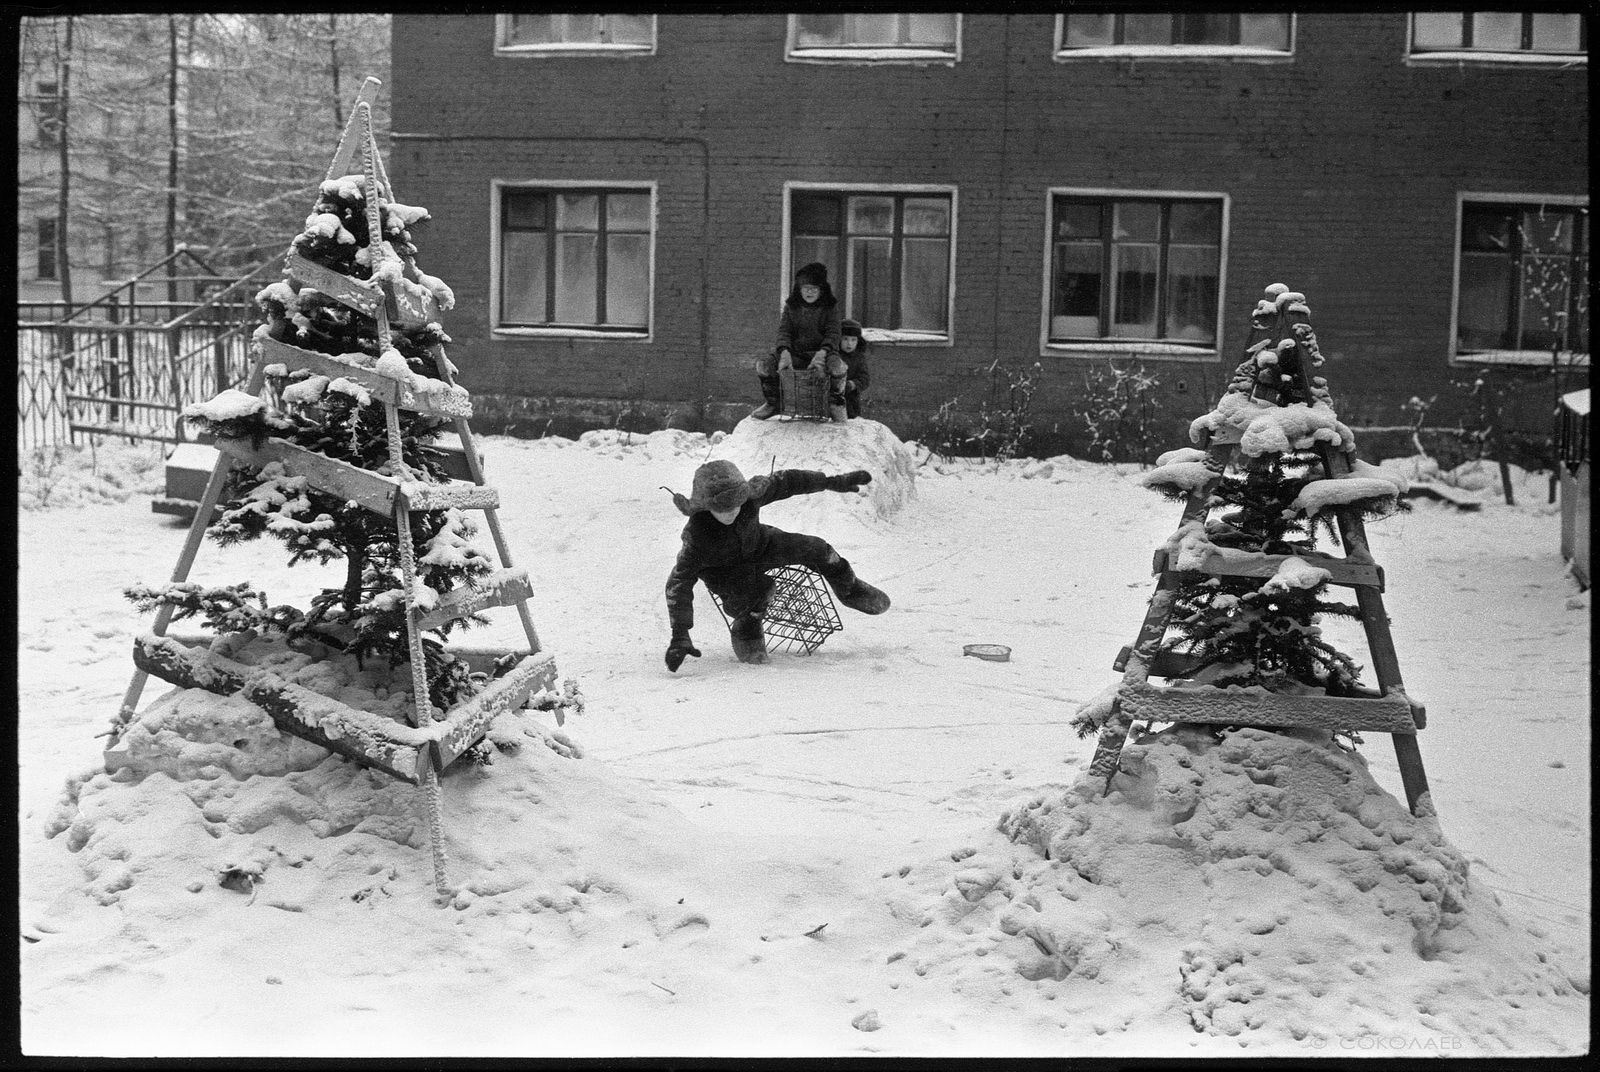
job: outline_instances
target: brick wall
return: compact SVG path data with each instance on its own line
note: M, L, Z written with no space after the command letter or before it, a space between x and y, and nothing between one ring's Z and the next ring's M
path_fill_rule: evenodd
M965 15L961 61L953 66L845 66L784 63L785 15L661 16L656 56L620 59L494 57L492 16L394 16L393 178L403 200L429 206L436 221L417 233L425 268L450 282L459 299L446 324L466 383L517 428L613 424L727 427L758 398L749 361L770 346L782 295L784 182L944 183L958 188L953 345L876 347L872 415L912 437L941 402L957 396L974 408L989 379L972 371L994 362L1043 366L1033 410L1047 449L1081 449L1081 428L1070 409L1083 390L1085 358L1038 355L1048 188L1058 186L1219 191L1231 198L1221 358L1208 363L1148 362L1162 379L1163 441L1176 447L1190 418L1208 408L1237 361L1250 310L1266 283L1281 281L1307 293L1341 417L1353 425L1398 425L1406 398L1439 394L1438 420L1451 420L1450 314L1457 192L1581 194L1588 190L1586 69L1405 66L1405 13L1299 15L1294 62L1054 61L1052 15ZM489 329L490 180L654 181L658 190L653 337L647 341L494 338ZM1532 385L1525 419L1547 419L1546 390Z

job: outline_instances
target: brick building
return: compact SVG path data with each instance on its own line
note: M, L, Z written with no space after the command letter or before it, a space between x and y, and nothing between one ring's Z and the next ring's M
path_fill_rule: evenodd
M874 388L867 413L908 438L922 436L943 401L972 414L996 382L988 368L1039 369L1031 408L1041 451L1082 450L1085 375L1113 361L1157 376L1161 447L1181 445L1187 420L1208 407L1238 361L1250 311L1267 283L1282 281L1308 294L1340 415L1354 427L1403 425L1406 399L1440 396L1430 423L1449 423L1468 401L1450 383L1480 368L1508 369L1514 418L1542 433L1550 427L1552 344L1583 369L1561 389L1587 385L1587 37L1579 14L1383 13L1116 15L395 15L392 35L393 178L403 199L428 206L436 220L419 236L427 269L451 282L459 300L446 325L485 429L533 435L602 426L728 428L759 400L750 362L771 346L780 306L798 264L823 259L841 301L874 343Z

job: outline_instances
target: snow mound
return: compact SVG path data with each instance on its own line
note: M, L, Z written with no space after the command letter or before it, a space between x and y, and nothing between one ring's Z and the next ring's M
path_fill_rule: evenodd
M873 480L855 494L822 493L792 498L763 508L763 520L783 527L822 520L824 515L846 514L865 524L887 521L916 497L914 453L885 425L862 417L843 423L744 419L712 448L708 460L731 460L747 478L783 469L815 470L834 475L860 469L871 473ZM692 470L679 481L686 488L692 478Z
M1391 1038L1396 1022L1414 1022L1411 1045L1446 1045L1453 1056L1533 1049L1553 1053L1586 1030L1588 978L1581 968L1569 975L1554 944L1508 920L1493 892L1470 881L1467 859L1443 837L1434 821L1413 816L1374 782L1362 757L1338 747L1326 734L1238 729L1219 739L1202 727L1176 727L1128 743L1109 795L1101 778L1084 775L1062 795L1038 797L1000 817L1010 847L962 847L931 867L922 862L921 898L910 888L887 901L896 917L920 925L907 950L917 975L939 975L941 986L992 991L999 1002L1030 991L1092 1015L1111 1052L1126 1052L1127 1041L1183 1040L1214 1046L1319 1049L1370 1036Z
M160 495L163 489L163 444L142 443L135 445L110 440L96 444L59 444L18 451L18 505L24 511L123 502L135 496Z

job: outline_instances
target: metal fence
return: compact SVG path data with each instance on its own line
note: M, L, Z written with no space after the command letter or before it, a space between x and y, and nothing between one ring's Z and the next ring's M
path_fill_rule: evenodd
M130 281L124 301L116 293L65 315L54 303L18 304L18 448L24 451L74 441L78 436L95 434L178 441L187 437L180 415L184 406L245 382L250 369L250 337L262 317L252 298L269 275L270 263L233 282L217 280L219 287L208 299L188 302L140 302ZM35 319L42 311L51 319Z

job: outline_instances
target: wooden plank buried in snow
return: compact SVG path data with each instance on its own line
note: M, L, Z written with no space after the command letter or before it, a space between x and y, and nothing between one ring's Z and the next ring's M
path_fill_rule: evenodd
M1361 730L1379 732L1414 734L1417 730L1407 698L1401 694L1370 698L1353 698L1284 694L1238 688L1166 688L1145 684L1124 683L1117 693L1123 712L1132 720L1231 725L1270 726L1291 726L1336 731Z
M1198 572L1215 576L1228 576L1266 579L1274 576L1283 562L1292 557L1299 558L1311 566L1327 570L1331 574L1329 583L1349 587L1364 585L1382 591L1384 587L1383 571L1374 563L1332 556L1319 552L1304 552L1293 556L1280 554L1271 555L1228 548L1214 548L1205 553ZM1153 573L1160 573L1169 569L1167 551L1158 548L1153 561Z
M249 467L258 468L277 461L289 475L305 477L314 489L355 502L364 508L385 517L393 517L400 483L392 479L306 449L278 438L267 438L258 450L249 441L218 438L215 446Z
M267 712L280 729L409 783L419 784L430 753L426 736L385 716L355 708L290 682L266 670L254 670L242 689L244 697Z
M520 706L534 693L553 685L557 672L553 653L543 652L526 656L506 675L493 681L482 691L451 710L442 722L443 731L433 743L432 752L436 768L441 771L479 740L499 714Z
M196 688L226 696L240 693L266 711L280 729L407 782L417 783L427 755L427 735L377 714L361 711L291 683L268 670L251 667L211 651L205 646L184 644L183 639L148 634L135 639L134 660L136 667L179 687ZM108 751L107 762L122 765L126 761Z
M371 283L354 279L312 261L296 253L289 253L286 263L286 270L294 279L367 316L374 317L384 301L384 294L381 288Z
M416 626L421 629L435 629L452 621L468 617L488 608L508 606L533 595L524 567L496 569L470 587L463 586L441 596L433 608L419 616Z

